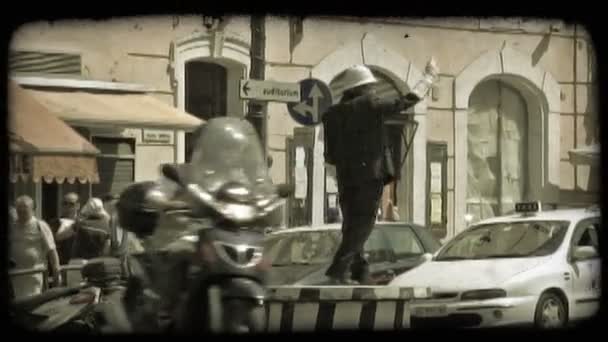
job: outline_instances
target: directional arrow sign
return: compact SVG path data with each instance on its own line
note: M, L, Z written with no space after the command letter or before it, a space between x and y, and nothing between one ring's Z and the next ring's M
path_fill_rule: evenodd
M303 125L315 125L320 123L323 113L332 105L332 98L330 88L323 82L316 79L306 79L300 82L301 90L301 98L300 102L287 104L289 112L294 120Z
M297 83L289 83L269 81L251 80L241 80L239 85L240 91L240 99L253 99L263 101L286 102L296 102L300 101L300 85Z
M308 106L307 102L301 102L294 106L293 109L296 112L302 115L310 114L313 122L319 122L319 101L324 97L323 94L319 88L319 86L315 83L312 88L312 89L308 95L308 99L312 99L312 104Z

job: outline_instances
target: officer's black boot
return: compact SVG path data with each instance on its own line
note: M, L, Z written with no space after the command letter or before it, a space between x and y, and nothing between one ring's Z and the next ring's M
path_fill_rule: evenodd
M349 264L350 259L348 256L344 256L341 258L337 258L325 274L328 278L327 282L321 285L357 285L358 283L351 279L351 275L348 271L350 268Z
M369 268L369 264L365 257L361 255L357 255L354 261L351 265L351 269L352 279L362 285L371 285L373 282L370 275Z
M349 285L351 286L360 284L358 282L352 279L351 279L347 276L342 276L338 277L328 276L328 281L321 285Z

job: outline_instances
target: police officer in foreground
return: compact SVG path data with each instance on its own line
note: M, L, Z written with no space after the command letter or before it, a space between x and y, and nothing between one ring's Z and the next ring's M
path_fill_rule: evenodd
M363 65L358 65L347 69L337 76L335 81L344 91L340 102L329 108L322 118L325 135L325 161L336 167L340 206L343 214L342 232L343 236L342 241L326 274L329 278L329 284L352 284L369 282L369 266L363 255L363 247L374 225L383 187L395 179L396 172L384 125L385 115L397 114L419 103L437 79L439 70L435 62L432 58L425 68L424 77L417 84L411 92L397 100L389 101L383 100L375 95L374 85L377 81L369 68Z

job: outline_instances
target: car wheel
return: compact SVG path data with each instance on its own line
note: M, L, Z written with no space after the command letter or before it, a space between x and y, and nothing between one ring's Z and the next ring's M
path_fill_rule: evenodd
M535 326L544 329L548 329L563 328L567 322L567 317L566 306L562 299L558 295L548 292L550 293L543 293L540 298L537 304L535 314Z

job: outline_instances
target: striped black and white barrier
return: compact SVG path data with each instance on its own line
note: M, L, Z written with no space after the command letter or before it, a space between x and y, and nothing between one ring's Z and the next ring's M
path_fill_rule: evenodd
M406 329L410 327L410 315L409 304L415 300L423 300L431 297L430 288L405 288L381 286L362 286L352 287L330 286L306 286L298 287L270 287L269 292L269 297L266 302L267 324L267 332L306 332L340 330L393 330Z

